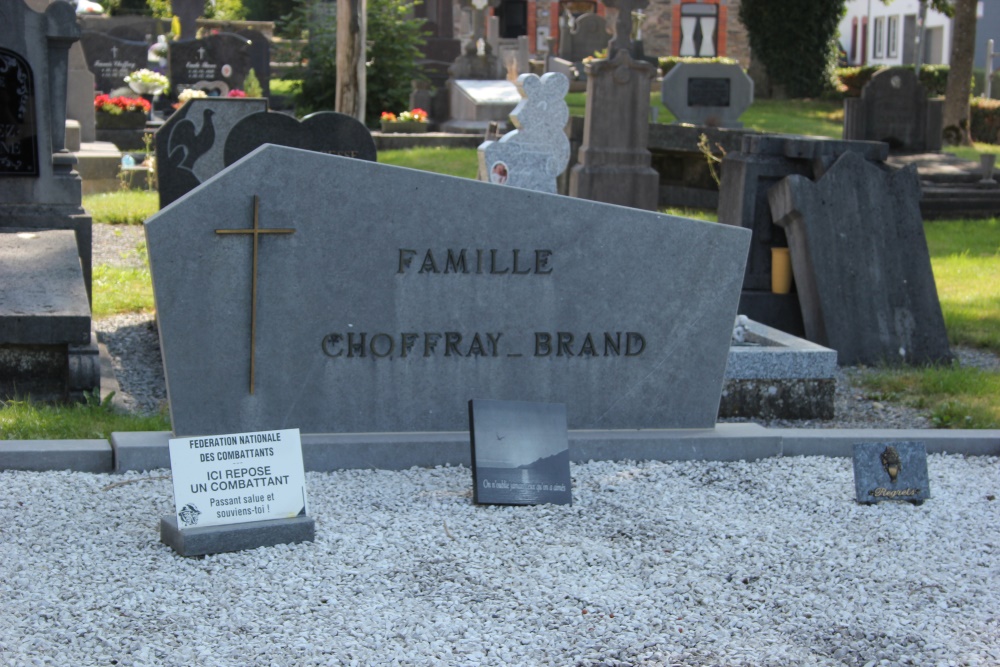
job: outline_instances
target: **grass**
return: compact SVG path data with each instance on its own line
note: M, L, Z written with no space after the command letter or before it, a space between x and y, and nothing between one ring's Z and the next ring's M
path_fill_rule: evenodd
M151 277L148 268L142 269L97 265L93 271L93 316L98 319L112 315L124 313L152 311L154 307Z
M13 400L0 403L0 439L109 439L113 431L170 431L170 423L166 415L138 416L125 414L112 409L108 397L102 402L92 398L85 403L66 405L46 405L27 400Z
M412 149L398 150L386 150L379 152L378 159L380 163L423 170L441 174L473 179L477 178L478 160L476 149L467 148L421 147Z
M1000 429L1000 373L955 365L920 369L877 369L857 376L857 381L867 392L867 396L876 400L901 403L921 410L929 414L934 424L939 428Z
M121 190L116 192L88 195L83 197L83 207L92 217L95 223L139 225L159 209L158 193L154 191L138 190Z

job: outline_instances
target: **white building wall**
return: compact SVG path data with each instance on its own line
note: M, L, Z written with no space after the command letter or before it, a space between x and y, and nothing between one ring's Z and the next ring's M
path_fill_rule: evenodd
M847 0L846 13L839 26L839 39L851 65L901 65L914 63L914 40L919 9L919 0L894 0L887 5L881 0ZM926 22L926 36L924 42L925 64L947 64L950 57L951 43L951 21L947 16L928 8ZM863 34L867 24L867 39Z

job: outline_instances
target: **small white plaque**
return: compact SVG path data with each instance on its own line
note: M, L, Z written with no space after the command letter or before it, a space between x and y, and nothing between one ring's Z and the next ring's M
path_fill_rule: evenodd
M305 516L307 511L304 471L299 429L178 438L169 441L177 524L180 529Z

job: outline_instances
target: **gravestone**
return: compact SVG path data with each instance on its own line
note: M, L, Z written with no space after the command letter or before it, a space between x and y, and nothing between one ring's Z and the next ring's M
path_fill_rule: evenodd
M305 117L301 122L285 114L266 112L260 112L243 117L231 129L225 143L223 155L223 165L228 166L266 143L297 148L344 157L373 161L377 159L376 147L370 132L361 122L350 116L335 112L318 112Z
M128 84L123 80L126 76L137 70L147 67L148 45L144 42L126 40L103 33L87 31L82 34L81 40L87 66L94 75L96 91L107 94L120 89L128 89Z
M203 13L205 6L204 0L171 0L171 9L173 16L176 16L180 25L180 32L179 39L185 41L195 39L197 31L197 20Z
M95 78L86 63L86 58L80 43L76 43L70 48L69 63L69 71L67 91L67 118L78 121L80 128L80 140L87 143L96 141L94 97L96 87Z
M224 97L233 89L243 89L246 77L251 67L249 40L239 35L228 33L220 33L201 39L171 42L169 53L170 94L176 96L185 89L192 88L204 91L210 96Z
M578 154L578 163L570 170L569 196L655 211L658 203L659 175L651 166L651 155L648 149L650 87L655 68L649 63L632 59L627 50L622 49L610 60L598 60L587 64L586 119L583 142Z
M514 83L506 80L483 80L461 79L449 81L451 118L444 125L442 129L447 132L483 134L491 122L496 122L505 130L508 116L521 101L521 95Z
M872 504L886 500L907 501L918 505L930 498L926 448L924 442L860 442L853 445L852 458L857 503Z
M467 401L472 397L566 404L569 429L713 428L718 408L749 234L741 229L356 160L270 145L264 146L153 216L145 225L173 428L175 435L296 427L305 433L464 431L468 426Z
M918 364L948 362L951 356L919 210L920 185L914 165L894 173L876 167L854 152L843 154L816 183L802 176L788 176L768 193L774 221L786 230L805 328L808 339L837 351L841 365Z
M4 274L0 278L0 378L15 385L43 380L44 388L34 384L34 392L71 399L96 386L96 355L90 336L91 220L81 206L81 181L74 169L76 159L65 147L68 50L80 35L73 6L63 2L52 3L42 12L34 11L21 0L0 4L0 125L0 265ZM74 373L73 365L89 365L84 373Z
M518 129L506 134L498 141L487 141L480 145L478 151L480 180L556 194L556 178L565 170L569 158L570 146L565 128L570 115L565 100L569 87L568 79L561 74L547 73L540 78L532 73L518 76L517 87L523 98L511 114L511 121Z
M943 99L928 99L926 90L911 67L896 67L878 71L862 89L861 98L845 98L843 139L881 141L888 143L892 152L931 152L940 151L942 145Z
M235 125L242 119L250 115L267 111L267 101L263 99L241 98L197 98L189 101L172 115L157 131L155 137L155 147L157 158L157 183L161 209L220 171L225 167L224 152L227 138Z
M576 17L560 32L558 54L559 58L570 63L579 64L584 58L591 57L597 52L607 48L609 35L605 18L597 13L589 12Z
M243 29L236 33L250 41L249 51L250 65L261 86L264 97L270 97L271 59L271 43L264 34L257 30ZM241 89L245 89L245 85Z
M478 504L500 504L523 505L548 503L555 504L572 504L572 485L565 405L474 399L469 401L471 453L473 480L473 501Z
M664 77L661 86L662 103L677 117L677 122L703 126L734 128L742 127L739 117L752 104L754 92L753 82L738 64L710 63L681 63L676 64Z
M838 157L848 152L856 152L872 164L883 165L888 155L888 146L879 142L841 141L809 137L774 135L743 135L740 150L727 152L722 163L718 211L718 222L752 229L753 234L739 310L752 319L796 336L805 335L798 293L794 290L788 294L775 294L771 292L772 248L788 247L785 230L773 222L767 192L782 179L794 174L817 180Z

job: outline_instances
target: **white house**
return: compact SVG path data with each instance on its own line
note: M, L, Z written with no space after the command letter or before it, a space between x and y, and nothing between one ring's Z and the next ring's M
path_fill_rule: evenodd
M906 65L915 63L915 45L919 7L919 0L894 0L887 4L881 0L848 0L846 14L839 26L840 43L846 53L849 65ZM928 7L923 45L923 64L947 64L950 56L952 31L952 20Z

